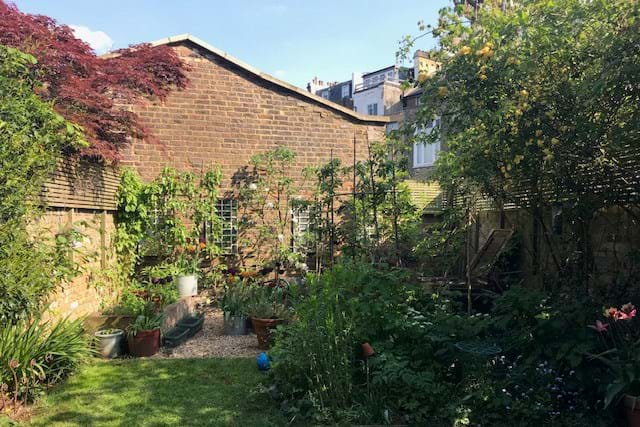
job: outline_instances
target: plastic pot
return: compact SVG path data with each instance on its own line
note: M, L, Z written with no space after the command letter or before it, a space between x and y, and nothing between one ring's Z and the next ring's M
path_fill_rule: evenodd
M198 286L197 288L198 281L198 277L194 274L195 275L178 276L177 281L178 292L180 297L184 297L193 296L197 295Z
M225 311L223 319L223 330L225 335L237 336L242 335L247 335L248 332L247 327L246 316L242 315L233 315Z
M124 334L123 330L115 329L116 330L108 331L102 330L98 331L94 334L98 341L99 353L102 358L109 359L115 358L120 356L121 352Z
M265 350L269 348L271 343L271 329L275 328L278 325L283 323L283 319L266 319L254 318L252 317L251 319L254 331L257 337L258 343L258 348Z
M129 335L128 340L129 350L132 355L138 357L147 357L152 356L159 351L160 343L160 332L159 328L154 330L140 330L134 335Z

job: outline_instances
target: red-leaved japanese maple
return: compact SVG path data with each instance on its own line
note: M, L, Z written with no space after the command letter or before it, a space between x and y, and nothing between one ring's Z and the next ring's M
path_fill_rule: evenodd
M39 78L44 84L40 96L47 100L53 100L56 110L68 120L82 126L90 146L84 149L81 154L115 162L120 157L118 149L130 137L144 138L150 136L136 114L120 107L145 97L155 97L163 100L172 88L184 88L187 82L184 64L170 47L142 44L119 50L99 58L88 44L75 37L71 29L46 16L25 14L12 5L0 0L0 44L11 46L34 56L38 61L36 65Z

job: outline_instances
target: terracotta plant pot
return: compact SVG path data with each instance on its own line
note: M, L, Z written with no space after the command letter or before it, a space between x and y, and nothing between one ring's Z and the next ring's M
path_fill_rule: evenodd
M622 399L621 403L623 405L628 427L640 427L640 397L633 396L625 394Z
M252 316L251 321L258 340L258 348L265 350L269 348L271 343L271 329L275 328L278 325L283 323L283 319L267 319L253 318Z
M138 331L136 335L129 335L128 340L129 350L132 355L138 357L148 357L154 355L159 351L160 343L160 329L154 330L144 330Z

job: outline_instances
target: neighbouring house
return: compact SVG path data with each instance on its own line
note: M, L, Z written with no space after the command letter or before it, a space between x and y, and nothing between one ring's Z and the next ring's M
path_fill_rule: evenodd
M441 143L425 144L417 140L412 146L408 161L410 178L406 182L412 194L413 199L417 206L428 216L438 215L442 212L443 204L443 195L437 182L430 180L438 154L443 147ZM397 129L404 123L410 123L414 121L421 102L423 93L421 85L417 84L403 92L400 99L400 109L390 117L391 121L387 129ZM413 73L419 83L439 70L440 64L431 58L426 51L417 50L414 55L414 66ZM428 127L418 129L417 132L431 132L433 128L440 125L440 119L434 121Z
M323 98L351 109L354 107L353 100L353 93L355 85L358 81L357 73L352 73L352 79L342 82L336 82L328 83L318 79L318 77L314 77L312 81L307 84L307 90Z
M360 112L372 115L391 115L400 111L401 107L399 102L403 91L401 83L408 80L413 79L413 69L393 65L373 72L363 74L361 83L355 85L353 97L354 110Z
M233 221L234 197L234 181L248 164L252 155L283 145L297 152L293 175L301 178L304 167L325 163L332 158L339 159L347 166L355 160L366 159L368 142L383 139L389 118L359 113L268 75L191 35L181 35L157 41L153 44L171 46L187 65L189 82L187 89L174 91L163 101L147 101L131 106L153 135L153 140L133 140L121 152L123 158L119 166L134 168L146 180L152 180L167 166L196 173L207 167L218 165L223 172L222 197L219 208L224 220ZM52 232L67 227L78 227L78 219L82 221L83 232L89 237L77 244L98 255L89 265L104 270L110 260L111 234L114 228L115 199L118 183L118 171L101 165L75 164L62 167L72 171L59 173L51 179L43 195L50 209L42 220L51 226ZM62 312L80 315L95 311L98 307L102 290L98 284L87 282L93 272L88 268L84 275L60 292L53 303Z
M308 91L329 100L353 109L358 112L370 115L384 115L391 116L402 115L404 107L401 103L406 91L406 87L403 83L411 84L415 81L420 81L421 76L428 76L439 69L439 63L430 58L429 53L418 49L414 54L413 61L413 67L403 67L395 65L385 67L376 71L364 73L364 74L353 72L350 80L342 82L325 82L316 77L306 85Z

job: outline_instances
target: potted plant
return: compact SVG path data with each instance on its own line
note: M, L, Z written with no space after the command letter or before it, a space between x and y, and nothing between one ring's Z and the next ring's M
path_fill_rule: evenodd
M177 246L174 251L176 259L175 267L176 271L178 292L180 297L193 296L197 295L198 289L198 277L206 245L203 241L197 244L188 243L184 246Z
M227 287L220 300L220 307L223 311L223 330L225 335L247 335L247 319L246 312L248 296L247 292L242 283L237 283Z
M258 341L258 347L261 349L269 349L271 342L271 330L278 325L283 323L288 317L288 310L284 304L274 300L273 296L268 287L261 287L255 292L254 297L248 307L248 312L250 316L252 325Z
M100 356L106 359L112 359L120 356L122 347L124 332L122 329L103 329L98 331L94 334L97 340Z
M162 323L163 314L143 314L137 317L135 322L128 327L128 344L130 353L137 357L146 357L154 355L159 351L161 334L160 328Z
M605 408L617 402L623 405L628 425L632 427L640 427L640 352L638 352L637 345L640 340L640 329L637 323L635 307L629 302L620 308L613 307L606 309L604 313L604 321L596 320L595 324L588 326L598 333L600 343L603 348L603 352L590 356L602 362L609 368L612 375L612 380L607 388L605 398Z

